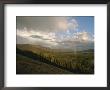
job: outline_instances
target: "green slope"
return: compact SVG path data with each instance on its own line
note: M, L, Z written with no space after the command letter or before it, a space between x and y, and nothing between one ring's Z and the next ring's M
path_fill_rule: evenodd
M52 65L51 65L41 62L33 60L30 58L17 54L16 69L17 72L15 73L20 74L71 74L71 72L61 69Z
M75 53L73 52L61 52L57 50L55 50L48 48L43 47L38 45L22 44L17 44L17 51L18 53L16 54L19 54L23 56L27 56L24 58L28 58L26 60L28 59L31 58L31 60L29 61L36 60L36 62L38 62L45 63L40 65L29 64L29 67L27 68L30 68L34 66L38 67L40 68L41 66L42 71L39 73L47 73L47 70L49 74L54 73L58 74L59 72L56 72L58 67L59 68L61 68L61 70L72 72L76 74L93 74L94 72L94 53L93 49L91 53L91 50L83 51ZM50 70L52 65L57 68L54 71L53 70L53 69L51 70L54 72L49 71ZM46 63L47 66L49 66L49 68L43 69L43 65L44 67ZM19 65L16 67L20 66L21 68L21 63L16 64ZM27 62L28 61L25 61L26 66L28 65ZM61 72L61 73L65 74L67 72ZM32 73L30 70L28 73ZM24 71L20 69L20 70L17 71ZM25 59L22 59L23 62ZM17 59L18 61L18 56ZM35 73L34 71L33 73Z

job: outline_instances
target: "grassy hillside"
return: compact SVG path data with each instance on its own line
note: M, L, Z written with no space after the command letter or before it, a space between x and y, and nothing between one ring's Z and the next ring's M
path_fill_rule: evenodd
M25 56L17 54L17 59L16 64L17 66L16 67L17 71L16 69L17 72L15 73L20 74L50 74L48 73L53 74L63 74L64 73L71 74L72 72L67 71L56 67L52 65L48 65L48 64L35 60L37 61L30 59L32 58L29 58Z
M80 73L83 74L93 74L94 72L94 51L92 50L83 51L79 52L61 52L57 50L55 50L48 48L43 47L36 45L22 44L18 44L17 47L17 54L21 55L26 57L25 60L27 58L31 58L32 59L31 61L33 60L38 61L44 63L49 65L47 66L53 66L57 68L63 69L65 71L66 69L66 71L78 74ZM21 64L19 63L17 63L17 67L21 66ZM38 67L42 69L43 64L45 66L43 63L42 65ZM19 61L20 60L18 56L17 57L17 61ZM59 72L54 72L56 71L58 70L56 70L53 72L57 74ZM47 70L44 70L44 71L40 70L43 71L39 73L45 73L43 72ZM17 69L17 71L19 71L22 69ZM48 72L49 68L48 68L44 68L47 69ZM52 73L50 70L48 73ZM67 72L63 72L64 75ZM31 67L33 67L33 63L32 66L30 63ZM36 64L35 66L37 67L38 65ZM30 70L29 73L31 73ZM35 73L37 72L32 72ZM22 60L23 62L23 59Z

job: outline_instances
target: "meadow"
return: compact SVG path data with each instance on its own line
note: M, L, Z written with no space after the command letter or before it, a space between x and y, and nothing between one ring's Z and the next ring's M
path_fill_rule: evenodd
M40 46L40 45L23 44L17 44L16 53L16 73L19 74L94 74L94 50L92 49L80 51L75 52L71 51L65 51L53 49L48 48Z

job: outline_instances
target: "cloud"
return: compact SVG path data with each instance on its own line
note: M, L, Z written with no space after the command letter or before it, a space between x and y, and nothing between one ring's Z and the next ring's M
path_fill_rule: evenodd
M38 38L42 39L42 37L37 35L31 35L30 37L34 38Z
M51 41L51 39L45 38L42 37L44 36L33 35L29 36L32 38L42 39L43 40L47 40Z
M88 42L93 42L94 40L94 38L92 34L88 32L84 31L80 32L78 32L74 34L74 39L80 41L85 42L83 41Z
M33 17L29 16L31 17L27 16L22 17L24 16L18 16L17 19L17 29L22 30L23 30L25 26L29 32L30 29L37 31L41 31L48 32L60 30L66 30L67 28L67 21L66 17L53 17L55 16L52 17L48 16L50 17L46 16L47 17L42 16L44 17L40 16Z
M33 31L27 31L26 27L25 30L22 31L18 30L17 29L17 34L18 38L21 37L23 38L21 40L19 39L16 40L22 43L37 44L42 45L43 43L43 46L57 48L75 48L76 45L80 47L82 45L83 47L83 44L87 44L86 45L91 42L93 42L93 38L94 38L91 34L85 31L79 32L78 31L73 33L72 32L71 34L69 30L61 32L56 32L58 33L52 32L49 33L45 32L39 32L41 31L37 32L32 30ZM25 37L25 41L24 39Z
M35 16L31 17L33 16L17 16L17 29L22 30L24 30L25 27L28 31L32 30L37 31L47 32L60 31L64 31L69 29L74 30L78 27L78 25L77 21L73 18L72 19L68 21L67 17L66 16L62 17L58 16L60 17L56 17L52 16L53 17L49 16L50 17L46 16L39 16L33 17Z
M23 43L24 45L24 43L29 44L37 44L45 46L50 47L57 45L57 42L55 42L55 34L50 32L51 33L43 32L37 32L33 30L28 31L25 27L25 30L18 30L17 28L17 43L21 43L19 44Z
M78 26L78 23L74 18L70 20L68 24L68 29L71 30L77 30Z
M40 45L47 47L58 48L63 48L63 49L67 48L72 49L72 48L76 48L76 46L80 48L82 46L86 45L90 46L90 42L92 42L93 44L94 39L93 35L91 33L84 31L80 31L82 30L78 31L78 29L79 25L76 19L71 17L72 18L68 20L68 18L66 17L49 17L51 16L47 17L23 17L19 16L21 17L17 17L17 43L37 44Z
M26 41L28 40L22 37L17 35L17 44L25 44L25 40Z

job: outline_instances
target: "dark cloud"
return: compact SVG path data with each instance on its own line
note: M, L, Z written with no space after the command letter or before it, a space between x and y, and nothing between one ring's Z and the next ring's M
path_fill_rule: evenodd
M30 37L39 39L46 40L52 40L50 39L43 38L43 36L33 35L32 35Z
M36 35L31 35L30 37L34 38L38 38L42 39L44 37Z
M29 40L28 39L17 35L17 44L28 44L29 42Z
M61 22L66 23L66 17L55 17L51 16L53 17L49 16L50 17L46 16L45 17L43 16L17 16L16 19L17 25L17 29L22 30L24 30L24 28L27 28L27 30L31 31L29 30L41 31L45 31L50 32L51 31L55 31L59 29L65 29L63 27L61 28L62 27L57 24L61 23L63 25Z

